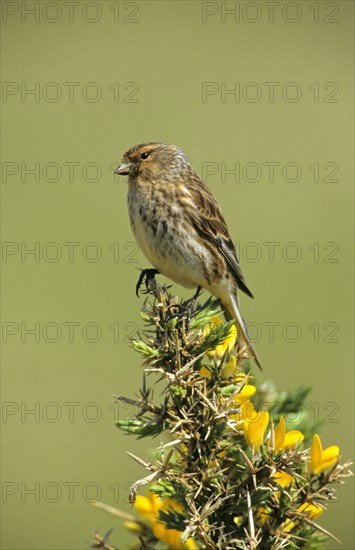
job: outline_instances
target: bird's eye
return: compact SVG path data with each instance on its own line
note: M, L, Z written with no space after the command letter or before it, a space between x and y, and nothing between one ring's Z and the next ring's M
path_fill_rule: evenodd
M142 153L141 153L140 157L142 160L146 160L150 155L150 151L146 151Z

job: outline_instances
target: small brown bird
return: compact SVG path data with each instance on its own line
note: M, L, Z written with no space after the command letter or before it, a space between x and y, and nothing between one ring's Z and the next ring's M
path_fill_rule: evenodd
M261 368L257 354L248 334L239 310L238 289L253 297L246 284L240 268L235 248L219 206L209 190L193 169L185 153L177 146L160 143L150 142L134 146L124 154L122 162L115 172L120 175L128 175L128 204L131 226L138 244L146 257L156 270L176 283L188 288L204 288L221 300L227 319L235 319L237 326L239 343L241 342L249 348L257 364Z

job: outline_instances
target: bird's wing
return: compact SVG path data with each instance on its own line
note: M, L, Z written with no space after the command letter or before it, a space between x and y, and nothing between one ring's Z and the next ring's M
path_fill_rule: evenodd
M227 265L235 279L238 287L251 297L254 297L246 285L238 260L234 244L229 234L227 226L220 208L218 204L209 190L202 181L196 178L193 185L189 189L193 202L197 206L192 215L192 223L198 233L214 245L222 255Z

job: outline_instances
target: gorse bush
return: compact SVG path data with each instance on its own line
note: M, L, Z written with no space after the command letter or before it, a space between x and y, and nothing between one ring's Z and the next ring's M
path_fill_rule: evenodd
M147 471L145 477L132 485L130 497L138 516L124 513L100 503L95 503L122 519L125 527L135 534L137 542L129 548L144 549L258 549L262 550L279 549L319 548L327 537L335 538L316 522L330 501L334 500L337 487L348 476L350 463L339 464L339 448L335 445L323 449L318 432L320 425L314 421L306 403L310 388L278 393L272 383L258 384L248 368L247 350L238 348L236 328L233 322L224 323L219 316L218 303L210 298L203 306L181 301L151 280L150 293L141 314L146 326L143 338L133 341L134 349L144 357L143 385L137 400L116 396L120 400L136 407L135 417L116 422L119 429L140 438L160 438L155 462L148 462L132 455ZM153 401L153 388L147 383L153 378L164 382L159 404ZM95 533L94 548L115 549L100 534Z

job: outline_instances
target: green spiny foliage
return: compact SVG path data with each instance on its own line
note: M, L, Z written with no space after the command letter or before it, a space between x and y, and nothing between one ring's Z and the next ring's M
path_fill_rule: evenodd
M350 475L348 463L341 465L337 462L339 451L335 446L328 449L328 456L319 450L320 440L316 434L320 424L314 421L307 405L310 387L279 393L271 382L258 384L250 374L245 350L236 347L235 332L232 322L224 323L215 319L219 311L217 301L210 299L204 304L195 306L194 302L182 302L151 280L150 294L142 309L142 317L146 325L142 337L133 342L133 346L144 358L144 377L138 400L133 400L120 396L116 398L135 407L137 412L133 417L116 423L121 430L139 438L160 436L166 442L159 445L157 462L150 463L132 456L150 473L131 487L131 500L144 519L126 518L126 527L136 533L138 541L132 548L242 549L249 550L319 548L330 535L314 521L330 501L335 499L335 487ZM165 383L160 404L154 404L152 387L146 385L152 376ZM96 548L111 549L106 541L96 533ZM150 484L147 496L136 496L140 486ZM292 419L287 425L291 432L286 431L284 419Z

